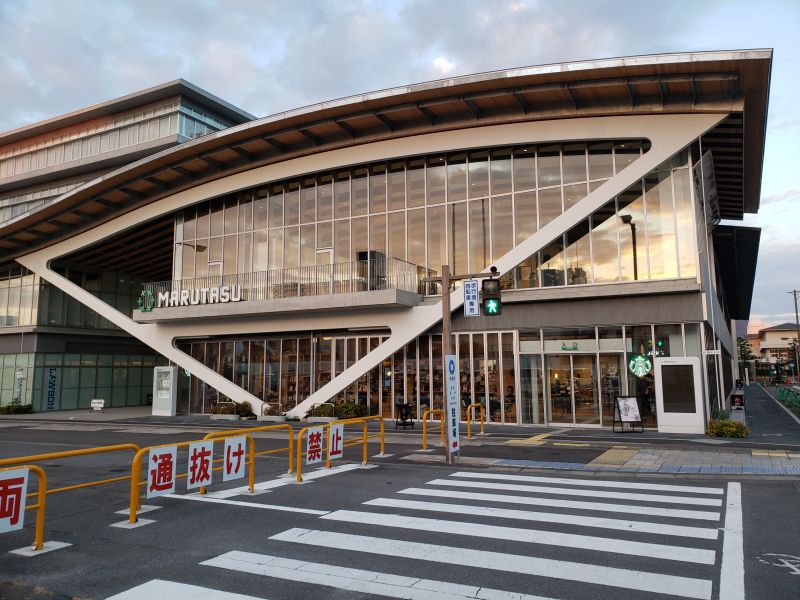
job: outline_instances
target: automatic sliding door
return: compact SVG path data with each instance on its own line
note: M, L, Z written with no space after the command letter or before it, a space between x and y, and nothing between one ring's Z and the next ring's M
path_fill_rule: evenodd
M546 357L547 370L546 368L547 387L549 391L549 401L550 423L574 424L570 379L571 373L570 355L550 355Z
M595 373L595 355L572 355L572 379L574 391L575 421L577 425L600 424L600 411L599 398Z

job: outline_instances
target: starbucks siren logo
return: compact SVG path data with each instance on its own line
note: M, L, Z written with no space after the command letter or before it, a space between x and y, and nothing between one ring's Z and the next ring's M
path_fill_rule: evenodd
M640 378L650 373L653 365L647 356L640 354L632 357L628 363L629 369L635 376Z
M153 292L150 290L142 290L137 300L137 304L141 312L151 312L155 305L155 298Z

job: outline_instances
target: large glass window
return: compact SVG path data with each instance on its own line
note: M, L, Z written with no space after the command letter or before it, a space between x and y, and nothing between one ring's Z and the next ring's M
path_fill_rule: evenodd
M477 149L356 166L335 172L309 174L299 179L270 183L185 209L176 224L175 277L188 278L317 265L317 250L333 247L333 262L349 262L365 256L395 258L437 271L446 263L460 272L483 270L567 210L582 201L591 190L642 154L643 144L636 140L515 146L510 148ZM688 171L684 160L666 164L573 230L528 259L503 281L506 287L545 286L691 276L696 272Z

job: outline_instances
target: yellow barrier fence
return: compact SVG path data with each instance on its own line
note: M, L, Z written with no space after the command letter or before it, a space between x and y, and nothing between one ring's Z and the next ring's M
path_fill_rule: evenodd
M140 486L145 485L147 481L141 481L142 457L148 452L153 449L173 447L180 448L187 447L194 443L208 440L193 440L188 441L142 448L137 452L132 461L130 481L130 502L129 523L134 524L138 521L137 513L140 507ZM249 449L248 459L244 465L249 466L249 475L248 480L250 493L254 492L254 476L255 452L254 439L249 435L245 435ZM241 434L213 438L213 441L222 441L230 437L237 437ZM176 479L186 478L189 473L177 473ZM218 467L212 467L211 472L221 470L225 467L222 465ZM223 462L225 458L213 460L214 463Z
M21 469L27 469L37 474L38 478L38 491L34 494L28 494L28 497L35 495L38 497L36 505L25 505L27 497L20 500L20 510L37 510L35 529L35 538L32 547L33 550L41 550L43 547L46 498L48 492L47 487L47 478L44 470L40 466L29 464L22 464L14 467L4 468L0 469L0 472Z
M328 443L331 425L345 425L362 424L362 435L359 439L343 440L343 447L361 444L363 448L362 453L362 464L366 465L368 461L368 439L376 437L380 437L380 454L384 455L384 422L381 416L376 415L371 417L363 417L341 420L304 427L297 432L296 445L296 468L297 474L296 479L297 483L302 483L302 457L306 454L303 450L302 440L309 430L321 426L325 432L324 448L325 454L325 467L330 469L330 448ZM380 429L379 433L370 435L368 431L368 421L379 421Z
M19 457L9 458L0 460L0 468L17 465L96 454L126 451L132 451L134 454L140 450L139 446L135 444L120 444L114 445L57 452ZM131 476L121 476L56 488L47 490L47 494L52 494L129 480ZM29 497L33 495L29 493Z
M483 404L477 403L472 403L467 408L467 438L471 440L471 429L472 417L474 414L474 409L477 408L479 412L480 434L483 435L484 433L484 425L485 419L484 408Z
M422 423L422 448L423 450L427 449L427 426L430 414L435 419L438 415L440 423L440 429L442 446L445 444L444 413L443 409L430 409L423 412Z

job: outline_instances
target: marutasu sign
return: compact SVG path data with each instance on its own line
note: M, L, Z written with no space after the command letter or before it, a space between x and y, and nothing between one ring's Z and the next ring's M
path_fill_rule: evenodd
M194 289L183 289L157 293L156 304L157 308L223 303L238 302L242 300L242 291L240 285L224 286Z

